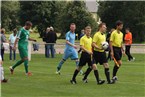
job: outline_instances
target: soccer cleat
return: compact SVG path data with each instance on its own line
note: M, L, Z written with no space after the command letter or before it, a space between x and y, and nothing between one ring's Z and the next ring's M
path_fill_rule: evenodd
M129 61L135 61L135 57L134 57Z
M32 74L33 73L30 72L26 73L26 76L32 76Z
M70 83L73 84L77 84L76 80L70 80Z
M88 79L84 79L82 80L84 83L88 83Z
M13 74L14 70L12 67L12 66L9 67L10 69L11 74Z
M106 84L114 84L115 82L116 81L112 79L111 81Z
M105 80L98 80L100 81L96 84L100 85L105 83Z
M5 83L9 82L8 81L8 79L4 79L0 82Z
M56 71L55 73L60 75L60 71Z
M111 79L114 81L117 81L118 80L117 76L115 76Z

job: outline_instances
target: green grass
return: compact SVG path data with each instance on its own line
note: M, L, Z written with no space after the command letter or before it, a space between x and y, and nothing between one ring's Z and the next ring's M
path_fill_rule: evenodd
M39 54L32 55L32 59L29 63L29 69L33 74L33 76L27 77L24 72L24 66L22 65L16 68L14 74L15 75L10 75L9 69L9 65L10 66L15 63L14 61L10 61L8 60L8 56L6 53L5 58L5 60L3 65L5 70L5 77L9 79L9 83L2 83L2 97L145 97L145 74L144 69L145 71L145 66L144 62L145 58L143 54L134 54L135 58L137 59L133 62L128 62L126 57L123 58L123 64L118 73L119 82L118 80L116 84L111 85L106 83L102 85L97 85L92 71L88 78L90 83L84 84L82 81L83 76L79 75L77 76L77 80L78 84L74 85L70 84L70 80L74 71L75 67L75 63L71 60L67 60L65 64L63 66L61 71L61 75L56 75L55 73L57 64L58 64L62 56L63 55L57 55L55 59L50 58L48 59L45 58L44 55L37 55ZM102 66L98 65L100 75L102 79L105 79L104 70ZM109 60L110 66L110 71L112 75L113 64L112 60L111 63ZM87 67L87 66L83 68L84 71Z

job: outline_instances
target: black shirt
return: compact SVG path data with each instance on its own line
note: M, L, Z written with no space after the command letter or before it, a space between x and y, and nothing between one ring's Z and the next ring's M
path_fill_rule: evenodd
M56 43L57 37L56 33L52 31L51 31L47 33L46 38L46 43Z

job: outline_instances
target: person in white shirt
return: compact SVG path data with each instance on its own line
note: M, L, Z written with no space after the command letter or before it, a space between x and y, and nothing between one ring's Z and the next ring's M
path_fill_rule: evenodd
M2 64L2 58L0 54L0 78L1 82L6 83L8 80L4 78L4 70Z
M16 58L16 52L17 51L13 50L14 43L16 39L17 29L14 29L12 34L10 35L9 40L10 51L10 55L9 56L10 60L12 60L12 54L13 56L13 60L17 59Z

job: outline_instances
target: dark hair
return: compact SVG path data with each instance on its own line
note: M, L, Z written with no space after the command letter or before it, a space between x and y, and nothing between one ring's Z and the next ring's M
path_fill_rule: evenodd
M2 35L3 33L4 35L5 30L3 27L1 30Z
M91 26L87 26L86 25L85 30L87 29L91 29Z
M14 30L13 28L13 32L16 33L17 31L16 27Z
M32 22L30 21L26 21L25 25L28 26L32 26Z
M126 28L125 29L125 30L129 30L130 32L130 28L128 27Z
M101 24L100 23L98 27L99 29L104 25L106 25L106 23L102 23Z
M123 24L123 22L119 20L117 21L116 22L116 26L119 26Z
M71 23L70 25L75 25L75 23Z

